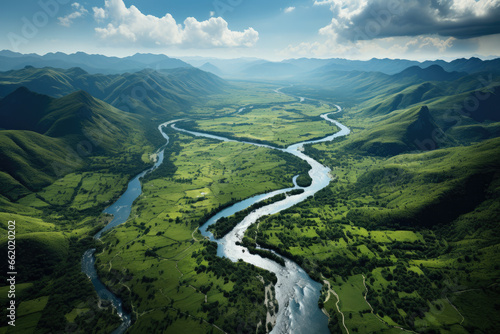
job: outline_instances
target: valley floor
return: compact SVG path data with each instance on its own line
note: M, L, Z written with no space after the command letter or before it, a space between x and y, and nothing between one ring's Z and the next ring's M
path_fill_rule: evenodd
M69 173L46 186L11 199L0 197L2 227L11 219L17 220L18 247L26 250L18 256L33 257L20 270L26 273L18 287L18 315L26 333L49 333L69 328L100 333L110 332L120 322L111 307L99 304L90 284L79 269L82 251L96 246L97 270L104 283L121 298L134 318L129 333L213 333L224 332L265 333L270 331L277 308L274 299L275 275L241 261L234 262L218 257L216 244L203 238L197 228L223 207L254 195L293 186L292 179L296 174L307 184L309 166L299 159L264 147L194 137L168 128L170 142L165 151L165 163L142 180L143 193L134 203L129 221L107 233L97 242L90 237L110 219L101 212L122 193L132 175L150 164L154 146L138 133L131 139L130 152L119 157L106 155L93 159L90 168ZM392 131L386 138L397 146L380 144L370 131L382 123L384 131L391 131L386 123L373 122L348 111L339 115L341 122L355 130L348 138L305 147L304 152L331 169L332 183L313 197L283 212L262 218L247 230L243 241L246 246L262 246L295 261L314 279L324 285L318 305L328 316L331 333L414 332L437 333L489 333L497 331L500 290L500 247L498 219L500 215L500 140L494 138L465 145L451 145L426 152L407 147L407 138L414 126L431 124L426 111L419 106L397 111L400 126L406 126L410 131ZM338 131L318 116L335 107L322 100L305 100L275 93L276 85L238 83L230 94L213 95L203 106L193 106L186 128L282 147ZM136 157L138 161L130 170L121 172L120 167ZM4 302L8 286L0 288L0 300ZM0 327L0 333L13 333L10 327ZM0 248L5 249L6 238L2 236ZM100 169L111 164L116 168Z

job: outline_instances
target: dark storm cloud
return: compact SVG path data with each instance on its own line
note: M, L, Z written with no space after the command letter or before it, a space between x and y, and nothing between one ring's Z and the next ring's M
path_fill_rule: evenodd
M365 1L328 0L324 1L316 1L316 4L329 4L334 15L332 22L329 26L323 28L323 32L337 34L339 38L349 40L370 39L399 36L415 36L433 34L460 39L464 39L500 33L500 0L381 0Z

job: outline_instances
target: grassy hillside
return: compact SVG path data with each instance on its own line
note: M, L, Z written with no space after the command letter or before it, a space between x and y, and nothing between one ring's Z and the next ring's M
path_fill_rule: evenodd
M500 76L495 73L479 73L473 76L463 76L456 80L444 82L428 82L414 83L407 86L388 80L386 75L367 73L343 77L347 81L343 87L359 84L360 78L376 80L377 76L383 76L381 80L366 87L366 97L362 99L356 97L356 93L347 93L348 107L344 109L343 119L355 132L363 132L358 135L346 138L345 146L371 155L390 156L415 150L430 150L442 147L452 147L459 144L468 145L498 136L500 127L499 119L500 91ZM334 86L330 91L324 89L318 93L320 98L327 98L332 101L332 96L338 96L339 101L346 101L346 96L336 91ZM315 88L294 87L295 94L305 96ZM406 78L407 83L415 82L414 78ZM429 110L425 114L421 110Z
M142 119L119 110L81 91L70 94L62 98L57 99L31 92L25 88L20 88L0 101L1 126L5 129L0 131L2 163L1 169L2 195L14 200L30 191L36 191L68 173L97 163L97 156L123 155L119 160L131 155L139 157L148 150L152 150L144 136L145 129L141 127ZM139 159L129 165L121 164L124 170L138 170L145 167ZM130 146L134 141L136 146Z
M374 115L383 115L399 109L403 109L412 105L438 97L445 95L441 86L441 85L435 83L425 82L425 83L413 85L397 93L388 96L384 95L378 96L360 105L360 108L365 110L361 111L367 116Z
M0 179L2 186L1 194L12 200L16 200L21 196L40 189L45 186L51 183L61 176L59 173L65 170L73 170L83 167L83 161L80 157L76 156L77 159L67 159L67 157L73 157L73 152L62 139L53 138L29 131L4 130L0 132L0 155L2 159Z
M25 130L37 131L37 125L46 112L53 99L46 95L36 93L29 90L25 87L20 87L4 98L0 100L0 114L1 120L0 125L0 129Z
M308 86L312 86L321 90L328 91L336 97L347 97L357 102L364 101L376 98L382 95L400 94L408 87L430 81L444 83L456 80L467 75L467 73L447 72L437 65L434 65L424 69L417 66L410 67L396 74L390 75L378 72L344 71L340 70L332 71L321 71L315 72L306 79ZM296 91L301 89L301 85L295 88L286 88L290 91Z
M346 139L342 144L346 150L354 150L371 155L382 156L393 156L405 152L423 149L421 146L427 138L432 138L433 134L438 128L427 106L422 106L394 112L388 115L371 119L371 126L357 135Z
M475 91L498 85L500 81L500 72L496 70L472 74L452 72L446 72L442 68L433 66L423 69L415 66L393 75L376 72L369 72L338 70L332 71L318 71L305 78L297 78L297 84L283 90L296 95L342 104L345 108L356 105L356 111L376 111L380 113L386 113L399 108L407 107L414 103L424 103L433 98Z
M389 226L393 225L420 226L428 226L452 219L461 214L472 210L495 192L495 185L500 159L498 155L500 139L496 138L468 147L460 147L438 150L421 154L404 154L385 160L367 157L363 159L363 164L368 164L366 172L356 175L342 176L355 186L348 191L357 193L361 198L369 192L379 192L384 200L379 199L373 206L365 204L349 213L358 224L369 224L363 226ZM308 152L333 167L335 172L339 170L338 162L344 160L334 158L330 160L326 158L329 154L326 147L309 149ZM419 190L427 190L418 197ZM399 190L401 186L401 193L394 192L395 188ZM370 164L371 159L377 163Z

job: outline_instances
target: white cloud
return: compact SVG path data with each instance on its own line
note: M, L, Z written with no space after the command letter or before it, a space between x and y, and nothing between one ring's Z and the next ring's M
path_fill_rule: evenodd
M210 11L209 13L210 17L214 17L215 15L215 11Z
M330 24L319 30L322 34L335 36L343 40L351 41L382 38L394 36L414 36L436 34L443 36L463 39L500 33L500 22L497 18L500 14L500 0L443 0L439 1L433 0L395 0L391 1L381 0L315 0L314 5L321 6L328 5L333 14Z
M59 23L59 24L64 26L66 27L70 27L73 22L73 20L82 16L88 13L88 11L80 4L76 2L71 5L75 10L75 11L63 17L58 17Z
M442 54L452 47L454 42L456 39L452 37L446 39L440 38L436 36L418 36L418 37L409 41L405 46L405 51L413 53L413 52L428 53L438 53Z
M104 20L107 16L106 11L102 8L96 7L92 7L94 18L98 21Z
M133 5L127 8L122 0L106 0L104 8L94 8L94 17L101 19L107 18L107 26L95 28L98 36L103 39L115 43L133 43L148 46L165 46L174 45L182 47L202 48L223 47L249 47L255 45L259 37L258 32L251 28L246 29L242 32L229 30L227 21L220 17L213 17L201 22L192 17L188 17L183 24L178 24L171 14L166 14L162 18L151 15L146 15Z
M463 57L465 52L470 55L474 54L477 49L477 43L466 43L471 45L460 46L461 41L451 37L446 38L435 35L431 36L405 37L392 37L373 40L362 40L355 42L338 43L333 39L327 39L321 42L306 42L295 45L290 45L279 53L285 58L298 57L311 57L330 58L335 57L355 59L386 58L398 58L402 57L410 59L421 59L450 56L454 55Z
M494 0L365 0L312 0L315 6L328 6L333 15L330 23L319 30L315 40L292 44L279 53L284 57L340 57L362 59L375 57L382 58L386 57L393 58L403 57L414 59L457 57L471 56L479 53L485 55L494 54L500 47L485 48L483 40L491 41L491 44L500 45L500 22L497 17L500 13L500 0Z
M295 9L295 7L291 6L292 7L288 7L284 9L284 13L290 13L294 11Z

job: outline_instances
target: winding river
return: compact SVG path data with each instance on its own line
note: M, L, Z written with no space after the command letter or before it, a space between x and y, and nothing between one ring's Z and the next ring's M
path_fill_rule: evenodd
M132 206L135 199L141 195L142 189L140 179L154 170L163 163L164 155L164 148L168 145L169 137L162 131L162 127L167 126L171 123L177 121L172 121L161 124L158 128L167 142L157 151L157 159L153 167L147 169L139 174L130 181L126 190L114 204L104 210L104 213L113 215L113 219L102 229L98 233L94 235L94 239L99 239L103 233L121 224L126 222L130 215ZM98 295L100 300L109 301L113 306L122 320L122 324L111 333L113 334L121 334L125 332L131 324L131 315L124 311L122 300L110 291L102 282L98 276L95 265L95 254L96 249L89 249L83 254L81 266L82 270L90 279Z
M200 228L200 232L205 236L218 243L218 255L235 261L239 259L272 272L277 276L277 283L275 287L276 296L279 306L276 323L271 333L329 333L327 316L318 307L318 301L320 296L321 284L312 280L303 269L291 260L285 258L285 268L272 260L249 253L245 247L236 245L236 241L241 241L247 228L262 216L273 214L291 207L305 200L327 186L330 182L329 169L310 157L301 152L304 145L330 141L338 137L347 135L351 132L347 127L329 117L331 113L320 115L324 119L334 124L341 129L336 133L321 139L302 142L290 146L285 149L277 148L267 145L235 140L209 134L186 130L176 126L180 120L164 123L159 126L159 130L168 142L169 138L162 129L169 126L175 130L195 136L210 138L223 141L230 141L244 143L278 150L294 155L308 163L311 167L309 172L312 182L310 186L303 188L304 192L297 195L289 196L285 199L260 208L251 212L229 233L221 239L214 239L213 235L206 228L222 217L227 217L256 203L281 193L299 188L294 177L294 187L279 190L255 196L239 202L221 211L212 217ZM127 191L111 206L103 212L115 215L114 219L104 228L96 234L94 238L99 238L106 231L126 221L130 213L132 203L141 193L140 178L158 167L163 161L163 147L158 152L158 159L154 166L138 175L130 182ZM100 298L111 301L124 322L112 334L119 334L124 333L131 323L131 316L123 311L121 300L109 291L98 278L95 267L95 249L91 249L84 254L82 262L82 269L90 278ZM305 100L299 97L300 103ZM279 89L275 91L282 94ZM340 107L336 106L340 112Z
M271 333L329 333L327 316L318 307L318 301L320 296L321 284L312 280L297 264L290 260L285 258L285 268L271 260L251 253L244 247L235 244L241 242L247 228L254 223L262 216L274 214L291 207L303 201L328 185L331 180L329 176L330 169L301 152L304 145L330 141L337 137L344 136L351 132L348 128L324 114L322 118L335 124L340 128L339 132L321 139L303 142L291 145L285 149L280 149L269 146L242 141L242 142L275 149L292 154L307 162L311 167L310 174L312 182L309 187L303 188L304 192L255 210L248 215L229 233L221 239L214 239L213 234L206 229L222 217L227 217L255 203L285 192L298 188L294 180L295 187L279 190L263 195L258 195L237 203L230 207L223 210L208 220L200 229L203 235L218 243L218 255L226 257L234 261L241 259L246 262L275 273L278 279L275 289L279 307L276 325ZM194 135L227 141L235 141L226 138L180 129L174 123L171 128Z

